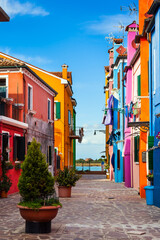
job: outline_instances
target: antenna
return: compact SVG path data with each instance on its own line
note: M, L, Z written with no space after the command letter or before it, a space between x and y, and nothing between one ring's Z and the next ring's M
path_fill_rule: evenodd
M127 6L121 6L120 9L122 11L128 11L129 13L129 15L134 15L135 13L136 17L136 35L138 33L137 28L137 18L138 10L135 3L133 1L133 3Z
M113 41L115 37L112 32L110 33L109 33L107 37L104 38L108 41L109 44L113 43Z
M120 29L119 31L123 31L123 36L122 34L123 41L123 45L124 45L125 31L125 27L121 21L120 21L118 26L113 26Z

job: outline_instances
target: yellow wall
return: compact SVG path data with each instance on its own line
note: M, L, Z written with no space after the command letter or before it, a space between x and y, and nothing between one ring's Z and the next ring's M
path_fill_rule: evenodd
M106 153L107 163L109 163L109 145L107 144L105 144L106 148ZM109 97L109 91L105 91L105 107L107 107L107 101ZM107 125L106 128L106 143L108 141L109 137L109 125ZM107 77L109 73L108 71L105 71L105 86L106 86L108 82Z

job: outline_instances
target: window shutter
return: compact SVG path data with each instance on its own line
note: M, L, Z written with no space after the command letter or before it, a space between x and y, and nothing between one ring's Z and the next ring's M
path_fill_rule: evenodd
M117 169L120 169L120 150L117 150Z
M118 110L118 129L120 129L120 112Z
M52 165L52 148L53 147L49 146L49 165Z
M118 89L120 89L120 71L119 69L118 76Z
M56 119L60 119L60 102L56 102Z
M60 169L60 156L58 154L57 159L57 169Z
M137 137L134 137L134 160L135 162L139 162L139 136L135 136Z
M16 161L17 155L17 136L14 136L13 143L13 155L14 161Z
M25 137L21 137L17 136L17 157L19 161L24 161L25 157Z
M138 96L141 96L141 75L137 76L137 90Z
M153 151L149 151L148 154L149 168L149 170L153 170ZM148 149L152 148L154 145L154 136L148 136Z

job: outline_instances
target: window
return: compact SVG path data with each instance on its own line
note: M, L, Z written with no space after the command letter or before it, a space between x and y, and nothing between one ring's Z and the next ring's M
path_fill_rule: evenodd
M51 101L52 100L48 99L48 119L51 119Z
M117 150L117 169L121 170L120 169L120 150Z
M149 170L153 170L153 150L149 151L148 154L149 166ZM152 148L154 145L154 136L148 136L148 149Z
M68 110L68 124L71 125L71 112L72 111Z
M139 162L139 136L135 136L134 139L134 160L135 162Z
M48 146L47 159L47 163L50 165L52 165L52 146Z
M0 97L7 98L8 98L8 75L5 79L5 77L0 77Z
M141 96L141 75L137 76L137 95L140 96Z
M7 132L3 132L2 135L2 151L3 157L7 160L5 161L9 161L9 133Z
M28 110L33 110L33 89L31 85L28 85Z
M120 112L118 110L118 129L120 129Z
M13 148L14 160L17 161L15 160L20 161L24 161L25 155L25 137L23 136L16 136L15 134L14 139L14 141L13 146L14 144Z
M61 103L59 102L55 102L54 105L54 115L56 119L60 119L61 117L61 112L60 114L61 108Z

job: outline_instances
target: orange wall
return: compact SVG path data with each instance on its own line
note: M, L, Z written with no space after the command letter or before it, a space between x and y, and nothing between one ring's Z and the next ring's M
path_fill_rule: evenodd
M141 69L141 96L147 96L149 95L148 84L148 70L149 50L149 44L146 38L141 38L140 43L140 49ZM145 191L143 187L147 185L147 181L146 174L147 174L146 167L146 163L142 163L142 152L147 150L147 132L145 133L141 131L140 134L140 140L139 159L139 165L140 173L139 171L140 181L140 196L145 199ZM139 34L142 34L144 24L145 14L149 9L153 1L154 0L139 0ZM141 101L141 111L140 120L143 121L149 121L149 99L147 98L142 98Z

